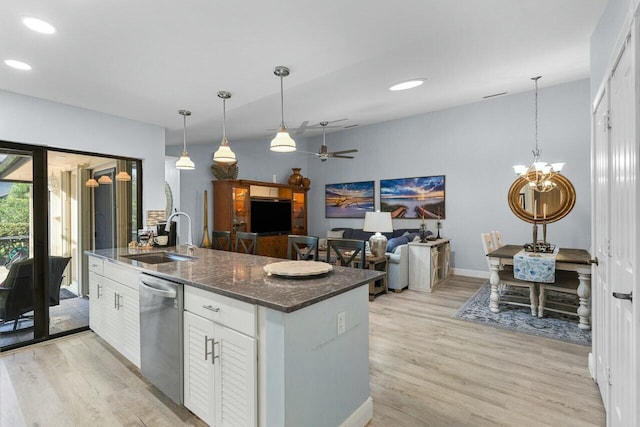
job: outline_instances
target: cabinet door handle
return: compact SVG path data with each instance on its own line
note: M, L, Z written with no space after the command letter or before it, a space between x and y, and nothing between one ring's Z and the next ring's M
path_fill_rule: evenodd
M619 299L632 301L632 292L628 293L625 293L613 292L613 297Z
M203 309L204 308L213 312L219 312L220 310L220 308L218 307L214 307L211 305L203 305Z
M96 298L99 299L100 299L102 295L101 296L101 291L102 285L98 284L97 285L97 293Z
M205 334L204 341L204 360L207 361L208 359L208 355L212 355L212 361L213 359L213 344L212 346L212 350L210 353L208 350L208 342L211 341L213 342L213 339L208 339L210 338L206 335Z
M114 309L117 309L117 294L118 293L114 292Z
M117 297L117 306L118 310L120 309L123 304L121 304L121 296L118 292Z
M219 341L216 342L216 341L212 339L212 364L216 365L215 364L215 359L220 357L218 356L220 355L216 355L215 352L215 346L218 345L219 345Z

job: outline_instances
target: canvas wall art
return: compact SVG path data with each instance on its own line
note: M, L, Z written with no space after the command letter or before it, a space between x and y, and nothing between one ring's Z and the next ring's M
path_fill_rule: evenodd
M364 218L366 211L374 211L374 181L365 181L361 182L334 184L327 184L325 188L325 212L327 218Z
M439 175L433 176L411 178L389 179L380 181L380 199L381 211L386 212L391 212L392 218L416 219L445 219L445 175Z

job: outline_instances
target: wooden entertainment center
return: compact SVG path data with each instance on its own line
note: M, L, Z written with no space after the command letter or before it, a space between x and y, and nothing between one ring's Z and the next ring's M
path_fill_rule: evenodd
M284 202L284 205L291 205L290 212L291 218L290 231L278 230L272 233L266 232L258 235L258 254L261 255L282 258L286 258L287 252L287 234L307 235L307 204L306 189L300 186L247 180L235 180L229 181L217 180L213 182L213 201L214 231L232 231L232 240L235 244L235 231L242 231L254 232L256 226L252 229L252 201L263 201ZM283 218L274 218L274 223L283 224ZM253 223L258 223L257 218Z

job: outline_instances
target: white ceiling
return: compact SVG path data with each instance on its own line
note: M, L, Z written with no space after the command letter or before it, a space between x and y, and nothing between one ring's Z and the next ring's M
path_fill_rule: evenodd
M344 119L335 126L365 125L479 101L487 94L533 90L532 76L541 75L540 88L589 77L589 38L607 0L402 0L396 1L364 0L234 0L137 0L133 1L115 0L2 1L0 8L0 59L19 59L34 67L26 73L12 69L0 62L0 89L64 103L166 127L168 144L182 144L182 118L177 112L180 108L193 111L187 121L188 143L219 143L222 135L222 102L216 95L219 90L231 91L233 97L227 101L227 136L231 144L240 139L271 139L280 121L280 81L272 72L275 65L289 66L292 74L284 79L284 111L287 127ZM32 32L20 22L25 15L45 19L57 28L57 34L48 36ZM422 87L404 92L389 92L389 85L418 76L428 79ZM312 136L320 133L319 129L301 129L297 134Z

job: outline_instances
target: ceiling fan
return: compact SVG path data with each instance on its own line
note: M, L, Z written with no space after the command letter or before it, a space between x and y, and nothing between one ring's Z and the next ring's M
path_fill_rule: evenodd
M358 152L358 150L356 149L345 150L341 151L329 152L325 142L325 129L329 122L325 121L318 123L322 128L323 141L321 146L319 152L312 154L320 158L322 162L326 161L329 157L336 158L340 158L353 159L353 156L347 156L343 154L345 154Z

